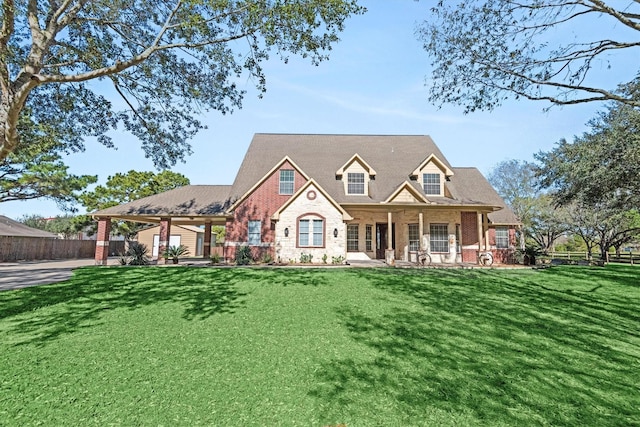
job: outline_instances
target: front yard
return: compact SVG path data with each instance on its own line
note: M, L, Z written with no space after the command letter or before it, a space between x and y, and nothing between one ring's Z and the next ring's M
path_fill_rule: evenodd
M78 269L67 283L0 292L0 425L117 425L322 426L343 424L347 426L576 425L640 425L640 266L613 266L596 268L567 266L540 270L250 269L127 267Z

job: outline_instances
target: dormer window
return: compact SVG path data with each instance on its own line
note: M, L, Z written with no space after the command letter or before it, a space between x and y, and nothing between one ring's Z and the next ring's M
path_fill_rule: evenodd
M441 175L438 173L423 173L423 185L424 191L426 195L441 195Z
M365 173L347 173L347 193L353 195L365 195Z

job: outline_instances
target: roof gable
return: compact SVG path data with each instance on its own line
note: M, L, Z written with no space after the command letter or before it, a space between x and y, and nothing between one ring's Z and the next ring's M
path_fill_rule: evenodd
M358 162L368 174L370 176L375 176L376 172L360 155L356 153L343 165L336 171L336 176L342 176L345 172L354 162Z
M451 167L431 138L425 135L344 135L290 134L255 134L240 167L232 188L230 196L234 201L243 196L268 174L274 165L278 163L286 156L327 192L337 203L382 203L409 177L416 163L416 159L424 159L433 153L449 170ZM368 194L364 196L346 194L343 181L336 178L336 172L345 167L345 159L365 161L375 173L375 179L370 181Z
M406 181L398 187L385 201L385 203L429 203L422 192L418 191L410 182Z
M430 163L432 163L438 167L444 173L446 177L450 177L454 174L452 170L441 160L434 154L430 154L411 174L413 176L418 176L425 167Z
M280 214L284 211L302 195L306 193L309 188L311 187L319 192L342 214L343 220L349 220L353 219L342 207L342 206L338 203L312 179L309 179L307 182L274 213L271 218L274 220L279 220Z
M299 173L308 181L310 177L286 154L280 161L267 172L251 187L243 194L229 207L228 211L231 212L234 210L245 200L258 188L274 173L279 169L285 164L288 163Z

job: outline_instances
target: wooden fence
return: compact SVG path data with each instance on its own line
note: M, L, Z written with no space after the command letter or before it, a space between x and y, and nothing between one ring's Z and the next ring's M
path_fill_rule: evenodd
M634 264L640 264L640 253L624 251L620 253L620 257L617 257L614 253L610 253L608 259L609 262L627 263ZM558 259L573 261L588 260L588 253L583 251L584 252L550 252L547 258ZM592 260L599 260L601 257L599 252L594 251L592 254Z
M23 260L77 259L82 258L93 258L95 254L96 241L90 240L72 240L6 236L0 236L0 262L9 262ZM124 241L110 241L109 255L117 255L124 252Z

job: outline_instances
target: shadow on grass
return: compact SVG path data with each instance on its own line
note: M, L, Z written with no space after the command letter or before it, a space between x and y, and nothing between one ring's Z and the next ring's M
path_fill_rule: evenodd
M137 268L133 267L103 268L89 267L75 270L70 280L58 284L34 287L0 293L0 319L10 323L9 334L15 335L20 344L43 344L62 335L86 328L100 321L102 312L115 309L136 309L146 306L165 303L179 303L184 307L183 318L189 320L205 319L218 313L229 313L241 306L244 294L236 289L236 283L247 275L229 269L171 268Z
M640 425L639 361L640 351L638 303L640 296L636 280L630 280L626 269L598 270L555 268L542 272L513 273L485 271L439 270L427 272L358 272L379 287L397 296L404 303L383 315L372 315L353 307L343 307L336 313L355 341L374 350L377 357L365 363L348 358L326 362L317 375L318 385L311 394L322 401L329 419L339 417L340 411L356 401L385 402L399 405L410 421L417 422L427 413L462 414L473 424L488 425L502 424L513 425L549 424L554 425ZM373 402L370 411L377 411Z

